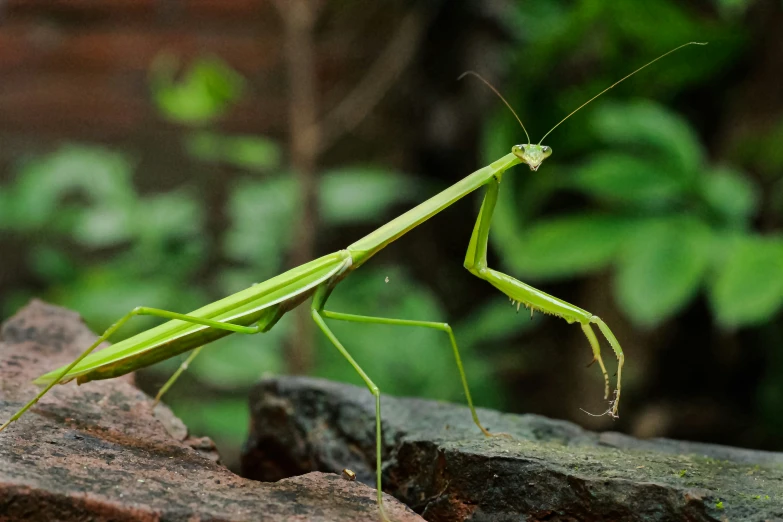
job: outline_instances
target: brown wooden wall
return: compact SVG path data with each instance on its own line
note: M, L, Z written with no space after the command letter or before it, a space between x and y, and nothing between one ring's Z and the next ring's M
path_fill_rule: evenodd
M173 51L184 60L206 54L216 54L250 79L264 78L279 66L280 53L277 31L280 24L274 8L268 2L245 0L227 0L172 2L148 0L12 0L0 5L0 131L4 134L33 134L39 137L64 136L87 139L120 139L161 123L149 101L146 74L151 61L163 50ZM251 88L241 106L230 115L227 125L238 130L264 131L281 120L281 100L268 96L269 89Z
M174 186L186 180L181 153L182 129L162 119L151 102L147 76L151 61L165 50L179 56L184 67L192 58L215 54L248 79L242 100L217 125L222 131L261 134L285 141L288 127L288 102L282 18L271 0L0 0L0 182L12 176L12 163L24 155L45 152L64 141L95 142L114 145L138 159L137 181L149 187ZM317 75L320 92L319 112L325 112L353 88L393 35L399 21L411 7L407 2L370 3L360 0L337 2L324 2L317 28ZM369 138L384 155L400 157L400 150L417 135L407 119L416 109L399 112L382 103L370 116L377 121L362 132L362 151ZM341 157L355 158L357 146L343 142ZM403 81L393 87L397 96L405 90Z
M284 136L286 117L284 84L281 80L280 21L273 4L263 0L199 0L177 1L151 0L13 0L0 3L0 180L13 176L12 164L24 156L48 151L61 143L74 141L115 145L139 162L136 179L143 187L156 188L181 184L188 179L181 150L181 129L163 120L151 102L147 76L152 59L165 50L180 56L184 67L194 57L212 54L220 57L249 80L242 101L219 123L222 130Z

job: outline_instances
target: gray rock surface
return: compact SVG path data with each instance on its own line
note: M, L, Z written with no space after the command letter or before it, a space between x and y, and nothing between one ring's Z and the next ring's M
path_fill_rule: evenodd
M219 464L209 440L187 438L187 429L164 406L152 411L152 400L132 385L130 378L87 383L78 387L73 383L56 387L34 408L0 435L0 521L279 521L378 521L374 489L330 474L314 473L269 484L240 478ZM39 302L32 302L0 328L0 418L6 420L38 391L31 379L74 358L96 338L73 312ZM396 521L422 520L403 505L387 495L386 507Z
M431 521L783 521L783 454L661 439L639 440L617 433L598 433L587 431L574 424L533 415L514 415L479 409L481 421L494 432L507 432L512 438L485 438L476 428L466 407L433 401L382 397L385 489ZM257 385L251 395L252 429L243 459L244 475L262 479L277 479L313 470L334 471L347 467L357 472L358 479L372 484L374 465L374 402L366 389L316 379L287 377L266 380Z

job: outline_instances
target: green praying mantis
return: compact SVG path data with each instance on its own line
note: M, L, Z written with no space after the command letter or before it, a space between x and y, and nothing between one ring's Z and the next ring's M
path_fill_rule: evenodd
M340 282L385 247L417 226L481 187L487 188L467 249L463 265L472 274L488 282L507 296L519 311L520 305L579 324L587 339L604 378L604 398L609 400L610 382L593 325L597 327L618 358L615 393L605 414L616 417L619 405L624 354L614 334L599 317L489 267L487 259L489 230L503 174L513 166L524 162L534 173L553 150L541 143L550 133L579 110L621 82L662 58L688 45L705 45L698 42L689 42L669 51L636 70L602 91L570 113L545 134L538 144L532 144L526 129L508 102L482 77L471 71L462 75L475 75L498 95L515 116L524 130L529 143L513 146L510 153L473 173L342 250L326 255L187 314L140 306L129 312L110 327L73 362L39 377L33 382L44 386L41 392L0 427L1 432L32 407L56 384L64 384L75 379L79 384L95 380L117 377L192 350L191 354L159 391L156 403L207 344L233 333L252 335L269 331L283 315L312 297L310 313L314 322L359 375L375 398L377 500L382 518L386 520L382 501L381 464L381 409L380 390L327 325L328 320L427 328L441 331L448 335L473 421L486 436L494 435L482 426L474 406L455 337L449 323L365 316L325 310L329 296ZM132 318L141 315L160 317L168 321L93 354L92 352Z

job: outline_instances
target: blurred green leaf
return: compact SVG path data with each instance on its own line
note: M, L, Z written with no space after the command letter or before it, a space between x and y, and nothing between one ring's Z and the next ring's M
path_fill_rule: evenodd
M528 331L535 323L529 319L529 314L518 314L514 306L504 297L496 297L486 303L475 308L467 318L455 325L455 335L460 346L467 347L473 347L481 343L501 342L513 335Z
M384 217L391 206L410 200L418 194L417 185L414 179L396 172L375 168L352 167L326 172L321 176L320 191L320 215L328 225L340 225L350 223L376 222Z
M619 261L615 285L617 299L624 312L639 325L654 326L677 312L691 300L699 288L710 258L710 231L700 220L689 218L668 219L652 219L646 222L640 222L629 235L629 241L625 244Z
M698 81L702 81L719 72L734 58L746 35L746 29L740 24L729 25L716 24L713 19L695 16L691 6L675 0L649 0L641 4L635 0L616 0L612 2L589 1L581 3L593 6L597 12L592 24L587 20L581 20L580 29L585 32L583 39L595 37L595 25L605 26L603 32L606 46L612 46L616 64L622 64L626 71L642 65L648 61L698 36L698 40L710 43L708 48L691 46L665 58L665 65L657 64L632 80L626 87L642 88L647 92L671 93ZM643 50L636 53L635 63L632 67L628 62L629 53L636 48ZM649 20L666 20L665 30ZM608 80L616 81L620 76Z
M94 247L105 247L127 241L132 235L137 237L143 242L155 241L160 242L170 238L190 236L195 236L200 229L202 220L201 209L195 200L187 194L179 192L152 195L137 201L133 204L119 207L100 204L84 209L74 227L72 236L83 244Z
M49 244L43 244L35 246L29 257L30 259L29 263L36 274L49 281L53 282L71 279L77 275L79 270L76 264L63 252L55 248Z
M598 2L603 11L603 17L609 16L614 17L617 34L613 39L622 51L628 52L624 45L634 44L646 49L647 60L650 60L674 47L693 39L695 34L705 37L709 27L691 14L685 6L675 0L649 0L641 4L633 0L616 0L610 4ZM672 77L688 77L695 67L693 63L699 60L699 51L706 55L704 50L697 47L691 47L667 58L666 67L659 67L653 72L645 71L650 75L664 75L671 90ZM666 20L665 30L650 20ZM652 84L656 79L648 79ZM646 81L642 77L639 82ZM635 66L641 66L644 61Z
M13 189L13 197L8 199L12 209L10 219L19 228L37 228L62 219L66 196L85 196L88 202L112 208L114 212L126 212L134 202L135 191L131 183L131 166L123 155L102 148L77 145L67 145L48 155L29 161L21 166L16 184ZM84 204L68 202L68 207L84 209Z
M191 66L182 79L175 80L178 66L177 58L169 54L161 54L153 62L150 73L150 84L154 100L165 117L176 122L188 124L203 124L211 121L224 113L232 103L238 99L243 89L244 79L226 63L216 57L199 58Z
M224 239L225 254L231 259L248 263L257 268L259 278L270 277L279 271L283 253L296 239L291 234L298 205L299 194L295 179L289 175L281 175L262 181L244 181L236 184L232 189L228 205L228 211L232 225Z
M584 166L577 168L573 180L577 187L596 197L613 201L650 207L660 207L684 193L683 179L671 175L667 170L642 159L622 153L607 152L594 154Z
M278 167L280 163L280 150L276 143L268 139L256 136L233 136L225 138L225 155L226 161L239 167L251 170L264 170Z
M264 171L279 167L281 160L281 152L279 146L273 141L264 137L247 135L226 136L207 131L200 131L185 137L185 148L189 154L200 161L209 162L223 162L243 169Z
M201 130L188 134L184 139L184 146L186 151L191 157L204 162L212 162L216 163L222 161L223 157L223 150L224 136L211 131Z
M726 223L732 226L743 228L747 226L750 219L755 212L758 204L758 195L755 185L745 176L739 172L726 168L717 168L708 173L704 178L702 189L705 200L710 206L722 219Z
M86 209L80 215L72 230L73 236L76 240L85 245L97 248L112 246L129 240L134 229L132 212L132 208L106 205L97 205Z
M547 0L543 1L534 1L516 2L508 11L507 16L498 17L500 22L504 24L510 37L521 37L518 27L525 27L524 39L540 42L553 41L563 35L564 30L568 28L568 18L572 13L563 3Z
M743 14L753 2L753 0L714 0L724 15L731 16L739 16Z
M665 167L675 171L667 173L668 177L681 179L683 184L693 179L701 165L704 154L702 147L693 130L682 117L659 105L646 100L624 103L616 103L604 102L595 112L592 122L595 132L608 142L623 145L644 145L654 147L661 156L657 156Z
M721 252L727 259L718 267L716 276L710 292L711 304L718 319L723 325L733 327L758 324L766 320L777 311L783 302L783 238L741 237L721 245Z
M134 218L134 229L142 241L161 241L168 238L193 236L200 232L203 219L203 209L193 196L183 191L174 191L145 197L138 201Z
M576 215L543 220L533 223L513 245L505 245L504 252L510 258L504 259L504 263L523 275L539 278L553 278L586 273L606 266L614 257L625 236L628 223L611 216L585 215Z
M189 278L196 272L203 268L208 256L210 246L208 238L203 234L184 237L177 237L173 236L157 238L153 241L141 240L133 242L128 249L114 256L111 265L114 270L143 274L153 273L157 277L171 281L178 285L190 286ZM192 288L201 288L202 285L196 285Z

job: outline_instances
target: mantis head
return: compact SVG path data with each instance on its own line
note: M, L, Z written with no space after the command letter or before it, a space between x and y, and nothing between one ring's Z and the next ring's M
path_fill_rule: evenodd
M512 147L512 153L529 166L532 171L537 171L542 162L552 154L552 149L548 146L528 144L520 144Z

